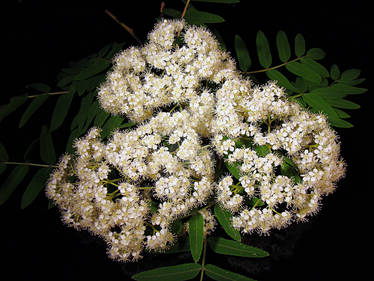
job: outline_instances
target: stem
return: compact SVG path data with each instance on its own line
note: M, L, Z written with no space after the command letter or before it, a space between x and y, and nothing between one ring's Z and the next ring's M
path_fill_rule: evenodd
M105 13L108 15L115 21L125 29L137 42L137 43L142 44L141 40L136 36L132 28L129 27L123 23L118 20L112 13L107 10L105 10Z
M153 189L155 187L138 187L138 189L143 190Z
M61 91L59 92L44 93L42 94L34 95L26 96L29 98L34 98L45 95L59 95L68 93L68 91Z
M205 264L206 254L207 243L207 239L205 237L204 242L203 255L202 262L201 273L200 277L200 281L204 280L203 279L204 273L205 267L204 269Z
M182 14L181 17L181 19L183 19L186 13L188 6L190 2L190 0L187 0L187 1Z
M286 62L276 66L268 68L257 70L255 71L243 72L243 74L250 74L264 72L271 70L273 70L279 68L288 64L292 62L294 62L302 59L306 57L307 56L302 56Z
M189 3L190 3L190 0L187 0L187 1L181 16L181 19L183 19L187 11ZM177 36L178 38L180 35L181 31L182 30L178 31Z
M171 113L178 107L178 104L177 104L168 112Z
M7 162L0 162L1 164L10 165L19 165L32 166L43 167L52 168L56 168L59 166L55 165L39 164L23 162L11 162L5 161Z

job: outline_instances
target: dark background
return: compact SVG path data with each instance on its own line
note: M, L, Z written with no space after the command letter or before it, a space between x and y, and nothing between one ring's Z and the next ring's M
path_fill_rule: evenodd
M245 274L259 280L370 280L368 268L372 253L370 240L372 217L370 197L373 186L369 180L372 143L370 136L372 121L370 110L372 100L370 90L366 93L350 99L362 105L361 109L351 112L354 128L337 130L341 137L342 154L348 165L347 175L339 184L336 192L324 200L322 211L307 223L294 225L286 230L272 232L268 237L249 236L245 239L249 244L261 247L270 252L271 256L261 261L221 257L214 262L230 270ZM114 41L127 42L127 46L136 44L129 34L103 12L107 9L132 28L143 42L159 13L160 1L123 1L114 4L109 1L103 1L99 4L76 4L70 6L64 1L9 1L2 5L2 22L1 45L6 48L2 52L2 89L0 97L0 104L6 103L11 96L24 93L26 84L37 82L55 85L57 72L71 61L77 60L97 51L105 45ZM24 210L20 210L19 205L24 187L19 187L8 202L0 207L1 239L1 280L121 280L127 280L131 274L158 266L164 266L193 260L184 255L169 257L148 257L139 263L121 265L106 258L105 245L83 232L77 232L62 225L57 210L47 210L47 201L41 194L34 204ZM228 48L232 51L234 34L240 34L247 43L254 61L255 57L254 43L257 30L263 30L273 45L277 30L285 30L291 40L298 33L303 33L308 48L319 47L325 50L328 56L322 61L325 67L337 63L341 70L358 67L367 81L360 86L369 88L370 72L369 68L370 40L373 35L369 26L369 7L364 1L344 2L322 2L274 3L266 1L255 2L242 0L243 3L234 5L196 4L196 7L222 15L227 22L213 25L223 33ZM12 153L9 160L16 161L21 159L30 135L39 134L40 123L34 129L31 125L38 122L49 124L41 115L23 130L17 130L18 119L11 115L1 123L1 140ZM208 251L207 263L212 263L215 256ZM167 1L167 6L175 6L175 1ZM62 154L64 149L57 146L57 153Z

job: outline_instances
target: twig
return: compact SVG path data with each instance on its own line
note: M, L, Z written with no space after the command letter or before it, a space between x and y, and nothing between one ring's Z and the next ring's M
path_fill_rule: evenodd
M132 28L129 27L125 24L119 21L110 11L106 10L105 11L106 15L107 14L114 20L124 28L137 42L137 43L142 44L141 40L136 36Z
M26 96L29 98L34 98L44 95L59 95L68 93L68 91L62 91L58 92L51 92L35 95Z
M165 6L165 1L161 1L160 10L160 14L162 15L163 14L163 10Z
M187 0L187 1L182 14L181 17L181 19L183 19L186 13L188 6L190 2L190 0Z
M33 163L23 162L10 162L6 161L4 162L0 162L0 164L11 165L19 165L30 166L43 167L52 168L56 168L59 166L55 165L38 164Z
M242 73L245 74L250 74L264 72L271 70L273 70L279 68L288 64L294 62L298 61L306 57L307 56L302 56L286 62L276 66L267 68L254 71L244 72Z

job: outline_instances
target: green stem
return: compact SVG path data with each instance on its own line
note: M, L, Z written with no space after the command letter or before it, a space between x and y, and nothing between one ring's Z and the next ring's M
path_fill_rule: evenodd
M56 168L59 167L55 165L39 164L23 162L10 162L6 161L4 162L0 162L1 164L10 165L19 165L32 166L43 167L52 168Z
M155 188L153 187L138 187L138 189L143 190L147 190Z
M34 98L45 95L59 95L68 93L68 91L61 91L59 92L44 93L42 94L34 95L26 96L29 98Z
M302 56L286 62L276 66L267 68L254 71L244 72L242 73L245 74L249 74L265 72L267 71L276 69L286 65L292 62L294 62L302 59L306 57L304 56Z
M200 277L200 281L204 280L203 279L205 269L204 265L205 267L206 253L207 244L207 240L205 237L204 242L203 255L202 262L201 273Z

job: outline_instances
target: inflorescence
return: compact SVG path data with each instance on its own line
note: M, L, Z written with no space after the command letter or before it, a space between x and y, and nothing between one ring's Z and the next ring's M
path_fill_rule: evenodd
M108 253L111 258L123 261L138 260L144 250L161 251L171 247L178 236L188 232L188 216L199 211L204 217L204 234L208 235L215 229L216 221L210 209L215 203L232 213L232 225L244 233L266 233L273 228L281 228L317 212L320 206L322 196L334 191L336 182L345 174L345 164L341 158L338 138L324 115L309 112L296 103L289 100L284 90L272 81L262 86L254 86L248 78L242 77L230 55L219 48L219 43L207 29L188 25L182 20L164 20L159 22L148 36L148 43L141 47L132 47L119 53L113 61L114 66L99 90L98 98L103 109L113 114L124 115L138 125L124 131L116 130L106 142L100 140L100 128L91 128L87 135L75 140L76 155L64 155L49 180L46 194L61 209L63 222L77 229L84 229L103 238L108 243ZM235 169L236 173L220 173L217 163L225 163L229 169ZM174 223L179 219L185 226L175 232Z

